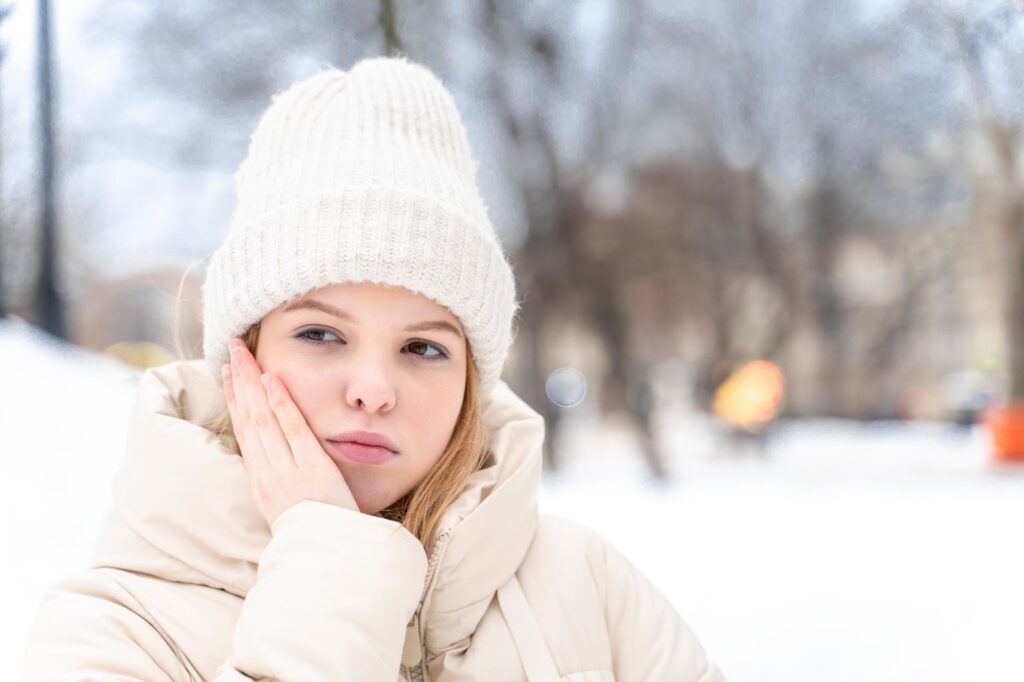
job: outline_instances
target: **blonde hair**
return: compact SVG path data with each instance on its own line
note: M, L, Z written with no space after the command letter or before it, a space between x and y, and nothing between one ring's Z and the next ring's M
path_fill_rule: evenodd
M469 476L483 465L488 455L488 435L483 422L477 392L476 370L471 353L467 353L466 385L463 403L451 437L436 465L413 490L382 511L377 515L399 522L419 539L428 549L432 546L443 513L461 492ZM229 435L234 440L230 413L226 410L205 426L223 440ZM250 351L255 355L259 338L260 324L256 323L241 337Z

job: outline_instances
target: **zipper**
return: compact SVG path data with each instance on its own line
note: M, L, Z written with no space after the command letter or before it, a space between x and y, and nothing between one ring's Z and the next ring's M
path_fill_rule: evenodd
M451 529L445 529L438 534L431 552L420 598L416 610L407 626L406 637L402 655L402 664L409 672L409 678L411 682L426 682L425 667L425 647L421 619L421 613L429 587L433 579L442 551L451 535Z

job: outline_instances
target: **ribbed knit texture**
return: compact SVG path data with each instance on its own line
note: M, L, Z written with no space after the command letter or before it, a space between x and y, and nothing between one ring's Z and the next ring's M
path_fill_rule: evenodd
M211 257L203 289L204 353L213 375L220 381L220 366L228 361L227 344L276 307L314 289L340 282L370 281L405 287L446 306L462 322L477 370L481 398L485 400L499 379L513 339L512 322L519 308L513 274L480 197L467 136L453 100L438 78L424 67L400 58L371 58L355 64L348 73L332 68L298 82L273 98L253 133L247 157L236 172L237 202L227 238Z

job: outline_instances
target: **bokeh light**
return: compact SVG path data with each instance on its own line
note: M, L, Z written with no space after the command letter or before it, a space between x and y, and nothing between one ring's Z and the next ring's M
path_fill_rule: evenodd
M546 381L545 389L549 400L561 407L572 407L582 402L586 395L587 385L583 374L574 368L570 367L561 367L550 373Z

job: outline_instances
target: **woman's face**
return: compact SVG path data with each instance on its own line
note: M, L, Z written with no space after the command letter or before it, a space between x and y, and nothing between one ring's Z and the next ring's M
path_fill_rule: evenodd
M373 514L385 508L414 489L437 462L451 438L464 398L468 349L459 320L445 307L409 289L366 282L336 284L318 289L279 307L262 319L255 358L262 369L282 379L315 436L345 477L361 512ZM379 464L355 460L327 441L350 431L368 431L387 436L398 453Z

